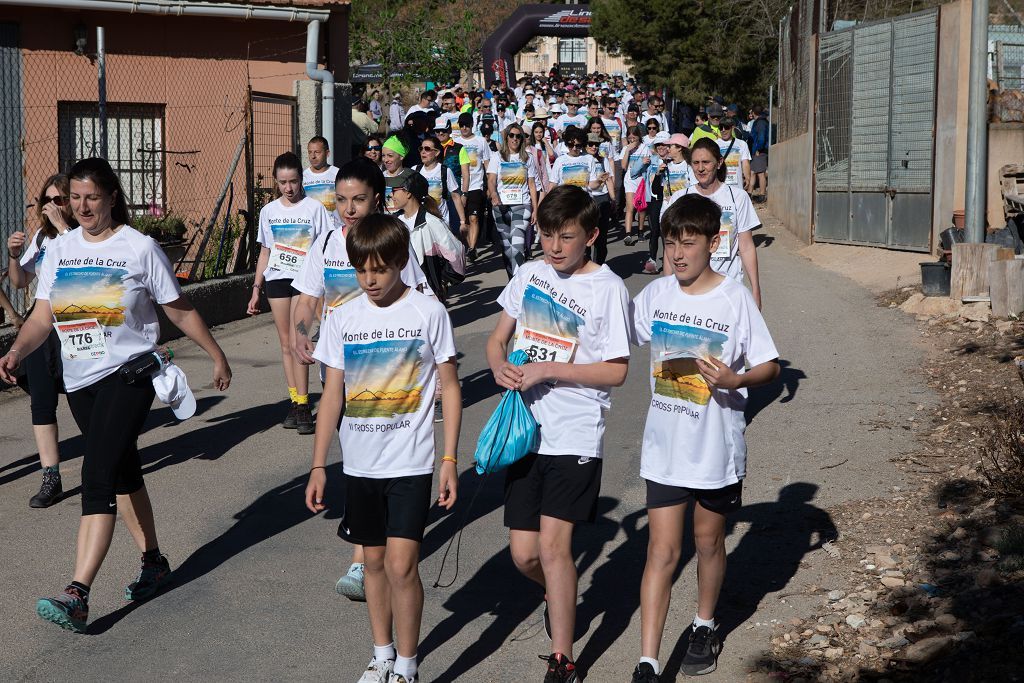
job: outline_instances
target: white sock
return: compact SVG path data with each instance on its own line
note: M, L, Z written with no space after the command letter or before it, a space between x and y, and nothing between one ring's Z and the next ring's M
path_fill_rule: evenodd
M384 646L379 646L375 644L373 650L373 658L378 661L394 660L396 656L396 651L393 643L390 643Z
M407 658L399 655L395 662L394 673L401 675L408 681L413 679L417 673L417 659L415 655L411 658Z
M646 657L640 657L640 663L648 663L654 670L655 674L660 675L661 672L660 665L657 659Z
M695 615L693 623L694 627L698 627L705 626L713 630L715 629L715 619L706 620L699 617L699 615Z

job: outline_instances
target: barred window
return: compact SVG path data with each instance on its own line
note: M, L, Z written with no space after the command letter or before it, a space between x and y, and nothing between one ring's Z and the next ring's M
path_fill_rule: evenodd
M558 54L560 63L571 64L586 64L587 60L587 47L585 38L569 38L558 40Z
M131 212L160 214L164 212L166 198L165 187L164 138L165 106L160 104L107 103L107 156L112 168L119 175ZM66 172L78 160L100 155L100 131L98 102L58 102L59 168Z

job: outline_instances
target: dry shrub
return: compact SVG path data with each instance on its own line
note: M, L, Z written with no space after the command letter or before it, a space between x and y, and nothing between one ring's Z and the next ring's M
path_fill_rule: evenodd
M991 431L980 449L982 458L981 471L994 494L1002 498L1024 498L1024 402L1018 400L1009 405L1004 416L993 416L991 423Z

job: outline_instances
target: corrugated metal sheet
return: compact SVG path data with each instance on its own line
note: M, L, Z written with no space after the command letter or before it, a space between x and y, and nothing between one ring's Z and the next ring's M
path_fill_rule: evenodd
M818 112L816 119L816 173L817 187L821 190L846 190L849 185L850 132L851 118L852 31L822 35L819 44Z
M899 191L929 192L932 185L933 129L936 90L937 10L933 10L893 20L893 45L892 92L889 165L889 186Z
M852 125L850 186L852 190L884 190L887 181L888 167L892 25L890 21L856 28L853 39L854 65L852 96Z

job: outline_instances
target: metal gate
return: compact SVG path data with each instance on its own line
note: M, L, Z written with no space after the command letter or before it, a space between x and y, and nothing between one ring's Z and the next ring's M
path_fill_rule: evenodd
M17 24L0 22L0 151L0 187L4 188L0 196L0 239L5 246L10 233L27 229L25 219L27 199L24 184L24 172L21 153L24 140L23 125L22 77L23 67L19 41L19 29ZM18 296L8 280L3 278L2 286L17 311L23 314L27 297Z
M863 244L919 251L930 250L937 48L938 10L931 10L822 35L819 44L818 105L816 120L816 184L815 237L816 241Z
M290 151L299 154L297 115L297 98L284 96L253 92L251 96L250 139L251 146L249 158L251 164L250 175L253 194L253 219L255 220L261 207L273 199L276 193L272 174L274 161L278 155Z

